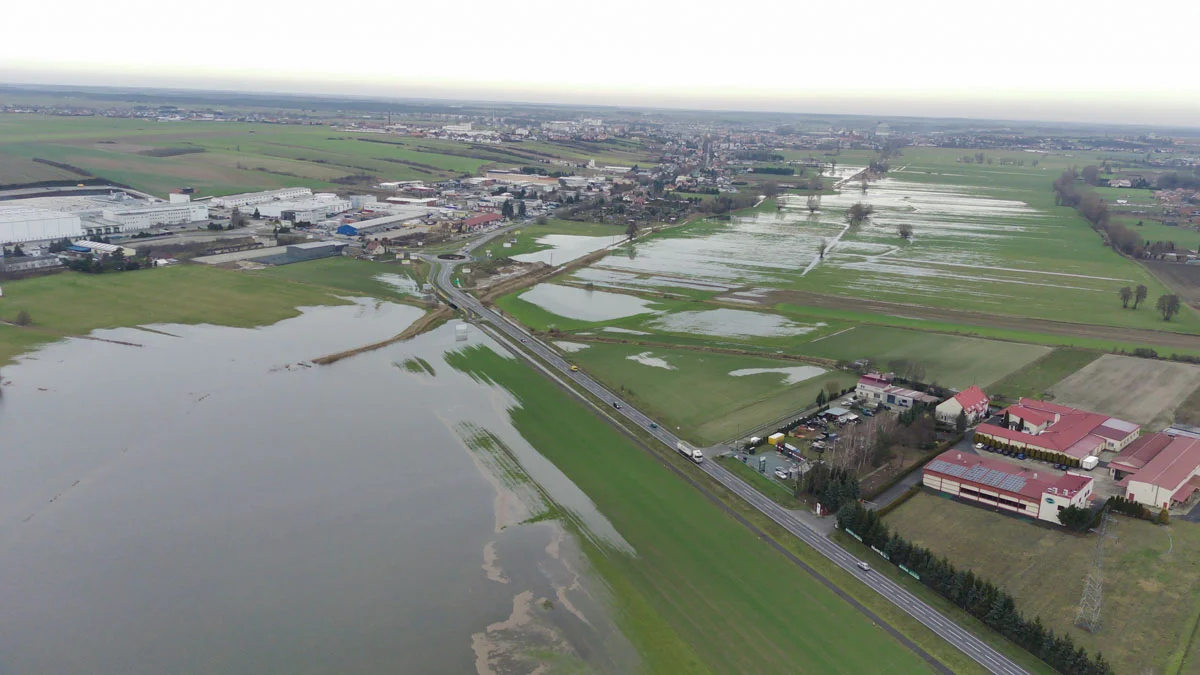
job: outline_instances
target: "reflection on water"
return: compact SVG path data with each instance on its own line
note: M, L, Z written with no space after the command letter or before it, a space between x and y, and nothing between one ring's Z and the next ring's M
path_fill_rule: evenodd
M351 306L309 309L297 318L257 330L205 326L160 325L161 334L122 328L94 335L143 346L74 339L46 347L3 371L7 382L0 403L0 613L0 671L7 673L448 673L532 671L529 650L549 650L580 666L614 674L636 670L636 654L607 615L607 592L592 576L575 540L554 520L521 524L535 509L490 472L495 467L464 448L463 427L485 431L507 449L515 469L539 482L542 497L573 513L588 537L609 549L634 554L584 495L520 437L508 419L511 395L452 370L441 356L457 346L452 326L326 367L311 367L312 357L390 337L420 315L419 309L367 300ZM429 362L434 375L393 366L411 359Z
M654 311L653 302L632 296L547 283L542 283L521 294L519 299L538 306L551 313L568 318L586 321L601 321L621 318Z

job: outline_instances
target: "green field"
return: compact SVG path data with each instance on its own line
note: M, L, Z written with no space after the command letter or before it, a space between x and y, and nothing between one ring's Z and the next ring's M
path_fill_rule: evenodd
M276 279L282 279L321 287L327 291L334 289L384 300L399 302L414 302L417 297L379 279L384 275L398 275L416 281L418 289L425 280L415 278L420 275L413 267L396 264L385 264L342 257L332 257L323 259L267 268L250 274Z
M498 356L489 349L477 348L447 356L451 365L507 389L519 403L509 411L519 432L585 492L638 554L634 557L589 547L589 559L612 588L621 626L643 656L645 672L767 673L797 670L826 673L895 673L928 672L923 661L875 627L871 622L658 462L519 361Z
M876 367L886 369L890 361L903 360L924 364L926 371L925 381L961 389L976 384L984 387L1049 352L1048 347L957 336L880 326L863 325L802 346L801 351L808 355L846 361L868 358L875 362Z
M31 161L37 157L67 164L117 182L160 195L182 186L195 187L200 195L221 194L288 186L306 186L318 189L344 189L390 180L439 180L477 173L481 168L535 165L549 157L584 162L590 159L609 164L651 164L651 155L638 143L622 140L598 143L511 143L498 146L470 144L442 140L341 131L326 125L311 126L205 122L159 122L147 120L94 117L55 117L36 115L5 115L0 121L0 185L48 180L77 179L78 175ZM161 158L151 155L166 148L200 151Z
M1093 653L1100 650L1118 673L1173 672L1183 658L1200 609L1200 526L1185 521L1166 527L1121 516L1105 548L1103 630L1093 635L1072 625L1096 542L1094 536L1077 536L1053 527L1046 527L926 493L918 495L887 516L886 522L906 538L948 558L961 569L969 569L1009 590L1024 613L1040 617L1049 628L1070 634L1075 643Z
M1066 348L1059 348L1030 363L1019 370L989 385L988 392L992 397L1003 397L1014 401L1020 397L1042 398L1050 387L1067 376L1081 369L1099 357L1100 353Z
M247 327L269 324L297 315L296 307L345 304L331 288L308 285L197 265L179 265L165 268L95 275L67 272L4 284L4 297L0 299L0 318L11 321L21 309L28 311L33 324L23 328L0 326L0 365L40 344L69 336L85 335L96 329L124 327L153 323L212 324Z
M737 436L754 427L810 406L827 381L835 381L842 390L856 381L854 374L838 371L820 374L793 385L783 385L784 375L777 373L730 376L731 372L746 369L770 369L804 367L803 363L689 350L591 342L587 348L567 355L569 359L614 390L627 397L649 415L679 428L678 433L705 446ZM674 368L670 370L641 363L628 357L648 353L653 358L661 359Z

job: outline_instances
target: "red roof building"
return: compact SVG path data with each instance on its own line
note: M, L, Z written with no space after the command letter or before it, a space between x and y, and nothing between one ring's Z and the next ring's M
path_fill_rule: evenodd
M1012 513L1059 524L1058 512L1069 506L1086 508L1093 497L1093 479L1089 476L1072 473L1059 474L1053 471L1033 470L1001 460L984 457L966 452L951 450L938 456L923 468L923 484L927 487L963 499Z
M976 441L1025 453L1038 458L1078 466L1081 460L1105 450L1116 452L1123 450L1137 438L1140 431L1139 425L1105 415L1083 411L1037 399L1021 398L1017 404L1002 411L1004 426L985 423L980 425L976 432Z
M977 386L971 386L938 405L936 409L936 416L938 421L944 424L954 426L960 413L964 413L969 425L986 416L990 405L990 401L986 394Z
M487 224L500 221L503 219L501 215L494 213L487 213L471 217L463 221L462 225L464 230L473 230L478 229Z
M910 409L917 403L924 403L928 404L937 403L937 398L919 391L894 385L892 375L873 372L861 377L856 387L855 398L864 405L874 407L881 407L891 410L896 409L903 410Z
M1200 487L1200 439L1156 433L1138 439L1123 450L1109 465L1110 472L1126 490L1126 497L1151 508L1169 508L1174 505L1186 503Z

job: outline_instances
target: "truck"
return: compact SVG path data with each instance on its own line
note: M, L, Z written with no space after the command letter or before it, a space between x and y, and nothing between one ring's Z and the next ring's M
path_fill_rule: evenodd
M682 441L678 441L676 447L678 452L689 459L698 464L702 463L704 459L703 453L699 450L694 448Z
M768 443L772 445L778 445L784 441L785 435L782 433L776 433L768 436Z
M1089 456L1080 461L1080 466L1084 469L1090 471L1098 465L1099 459L1094 456Z

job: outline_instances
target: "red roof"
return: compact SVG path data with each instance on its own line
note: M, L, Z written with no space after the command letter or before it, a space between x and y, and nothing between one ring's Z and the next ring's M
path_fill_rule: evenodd
M1132 481L1154 485L1169 490L1178 490L1200 467L1200 440L1183 437L1175 437L1139 471L1131 477Z
M1030 426L1041 426L1055 421L1056 417L1053 413L1049 413L1019 405L1015 405L1005 409L1004 413L1013 415L1024 421Z
M1004 461L949 449L926 465L923 472L982 487L991 491L1021 496L1038 502L1044 493L1071 498L1094 480L1084 475L1069 473L1058 476L1042 471L1035 471ZM944 465L939 465L937 460L969 470L978 467L1021 479L1014 483L1020 485L1015 489L1002 489L995 485L996 481L972 480L964 470L950 470Z
M1174 438L1163 433L1153 433L1138 438L1125 448L1111 461L1109 466L1125 472L1135 472L1141 469L1164 449Z
M861 377L858 384L884 389L891 385L892 379L890 376L879 374L881 373L870 373Z
M472 227L500 220L502 220L502 216L494 213L486 213L466 219L462 224L466 227Z
M977 386L974 385L956 394L953 398L965 409L972 409L979 406L988 404L989 400L986 394Z
M1050 450L1078 458L1089 456L1104 443L1105 438L1119 441L1138 433L1140 426L1100 414L1087 412L1034 399L1021 398L1018 405L1005 410L1031 423L1036 419L1053 420L1053 414L1060 417L1040 434L1030 434L986 423L981 425L977 431L993 437L1020 442L1036 447Z

